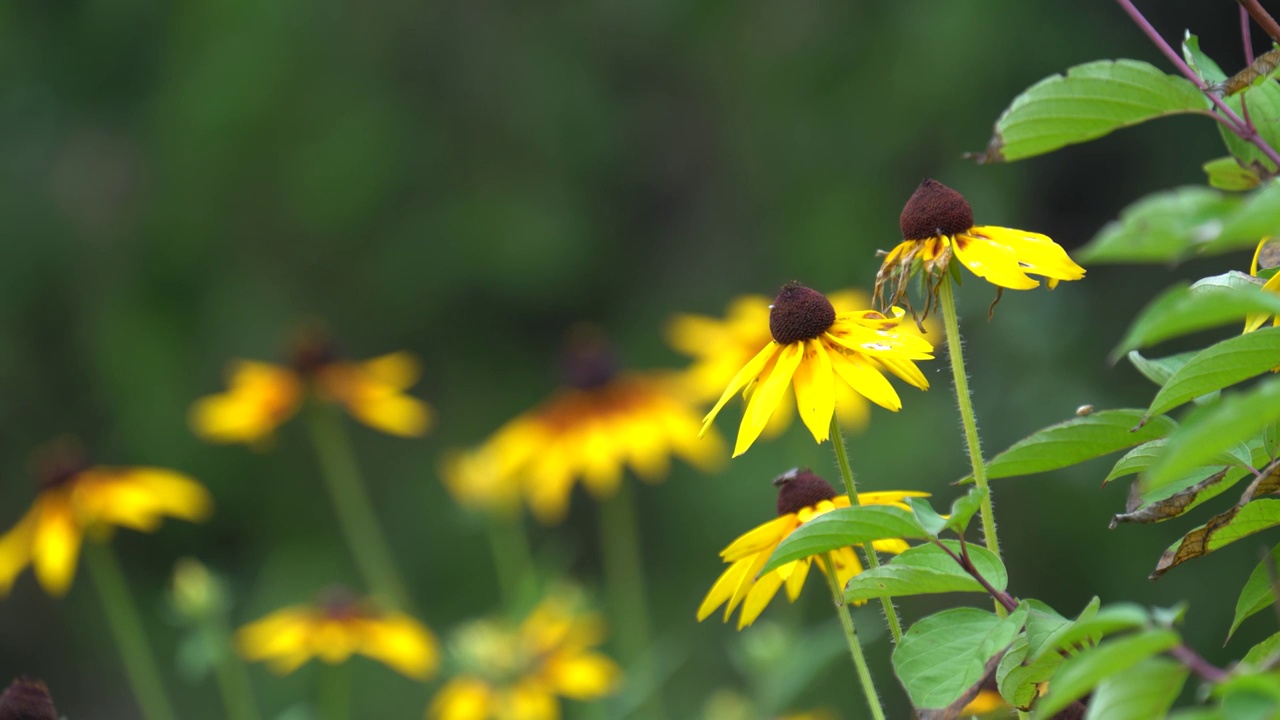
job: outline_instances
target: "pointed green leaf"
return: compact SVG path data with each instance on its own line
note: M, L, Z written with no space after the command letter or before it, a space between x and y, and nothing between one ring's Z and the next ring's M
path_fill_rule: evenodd
M928 535L910 512L893 506L869 505L835 509L803 524L784 539L775 550L761 572L766 573L794 560L821 554L836 549L889 538L912 539L926 539Z
M1118 219L1106 224L1088 244L1077 253L1078 260L1087 265L1110 263L1171 263L1190 257L1202 244L1217 238L1225 219L1240 203L1239 199L1209 188L1192 186L1157 192L1144 197L1125 208Z
M1034 661L1028 661L1028 637L1024 634L1019 636L998 665L996 675L997 686L1001 695L1011 706L1025 710L1029 709L1038 696L1038 687L1040 683L1050 680L1064 660L1062 655L1055 653L1049 653Z
M1147 412L1149 416L1161 415L1195 398L1233 385L1266 372L1280 364L1280 327L1268 327L1219 342L1198 353L1173 375L1158 392Z
M915 707L923 709L944 709L985 676L988 662L1011 645L1025 621L1026 609L1022 606L1007 618L1000 618L992 613L974 608L955 608L924 618L910 628L893 651L892 659L896 674L906 689Z
M1256 171L1241 166L1234 156L1228 156L1207 162L1202 166L1207 176L1208 183L1215 188L1230 191L1247 191L1257 186L1262 181Z
M846 602L856 602L874 598L954 592L987 592L983 586L963 569L955 560L936 545L927 544L913 547L893 558L885 565L865 570L851 579L845 589ZM969 557L975 568L996 590L1005 590L1008 580L1006 570L998 557L983 547L968 544ZM943 540L943 544L954 553L960 554L959 541Z
M973 516L979 512L983 502L987 496L987 490L974 487L968 493L953 501L947 523L947 527L960 534L964 532Z
M1238 115L1242 115L1242 98L1247 96L1250 118L1262 137L1273 147L1278 147L1277 143L1280 139L1280 87L1275 83L1266 83L1239 95L1222 98ZM1218 84L1228 77L1216 63L1201 51L1197 37L1187 32L1183 44L1183 54L1187 62L1206 84ZM1274 170L1274 165L1253 145L1219 124L1219 131L1229 151L1246 166L1257 166Z
M1272 179L1244 197L1240 206L1225 218L1218 236L1203 246L1201 253L1206 254L1215 254L1255 248L1260 238L1271 235L1280 234L1280 184ZM1280 83L1273 82L1268 84L1275 88L1275 93L1280 97Z
M907 498L905 501L911 509L913 514L923 530L931 537L935 537L947 527L948 521L936 512L926 498Z
M1272 314L1280 312L1280 295L1262 291L1259 283L1245 274L1233 271L1225 275L1206 278L1193 285L1178 285L1163 293L1143 309L1125 337L1112 354L1117 357L1131 350L1155 344L1176 337L1223 325L1240 323L1242 327L1245 316L1256 313Z
M1099 411L1045 428L1016 443L990 460L987 467L988 475L991 479L1033 474L1066 467L1172 434L1177 424L1167 417L1155 418L1139 428L1144 411L1128 409Z
M1148 658L1176 647L1181 641L1177 633L1170 630L1149 630L1132 636L1110 641L1097 647L1082 652L1068 660L1055 674L1048 693L1037 704L1032 720L1038 720L1051 717L1091 691L1103 680L1127 672Z
M1142 472L1154 465L1168 452L1168 438L1161 438L1136 447L1121 457L1103 482L1105 484L1117 478ZM1247 444L1241 442L1217 454L1206 463L1206 467L1210 468L1209 473L1217 472L1223 466L1252 467L1252 454ZM1201 479L1208 473L1198 475ZM1146 490L1155 490L1153 486Z
M1274 634L1252 647L1240 662L1256 666L1261 666L1273 658L1280 653L1280 632Z
M1182 539L1175 543L1163 554L1151 576L1154 580L1174 567L1217 550L1242 538L1280 524L1280 499L1256 499L1241 506L1237 506L1213 518L1207 523L1186 534Z
M994 135L986 151L975 156L980 163L1013 161L1046 153L1065 146L1101 137L1115 130L1167 115L1187 113L1207 113L1210 106L1204 95L1186 79L1167 74L1147 63L1129 60L1091 62L1071 68L1064 74L1045 78L1017 96L996 122Z
M1197 467L1214 464L1214 458L1263 432L1269 423L1280 419L1280 377L1270 377L1247 391L1224 396L1218 401L1198 408L1184 419L1183 424L1167 440L1163 457L1158 463L1149 469L1143 479L1145 488L1155 488L1184 477Z
M1274 605L1277 601L1274 589L1275 577L1280 571L1280 545L1276 545L1268 555L1255 566L1237 600L1234 617L1228 633L1228 640L1232 637L1243 621L1255 614Z
M1191 351L1161 358L1146 358L1135 350L1130 352L1126 355L1130 361L1139 372L1158 386L1163 386L1174 373L1200 351Z
M1028 656L1038 655L1046 642L1050 642L1061 632L1076 622L1087 621L1096 616L1101 600L1095 596L1081 613L1078 620L1069 620L1045 603L1034 599L1025 601L1029 608L1026 632L1028 643Z
M1055 629L1036 646L1034 637L1030 655L1034 661L1048 652L1073 651L1095 644L1108 635L1144 627L1148 624L1150 618L1147 612L1139 606L1128 603L1119 603L1100 608L1095 597L1074 622Z
M1164 717L1180 693L1188 674L1187 668L1178 662L1166 658L1152 657L1135 665L1121 674L1109 676L1101 680L1088 703L1087 720L1147 720Z

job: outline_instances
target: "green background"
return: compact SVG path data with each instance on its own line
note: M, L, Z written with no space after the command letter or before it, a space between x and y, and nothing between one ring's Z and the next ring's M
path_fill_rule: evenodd
M202 479L219 504L208 525L168 522L156 537L120 532L115 541L183 719L221 716L212 680L183 677L175 660L181 636L161 592L178 557L197 556L230 581L237 626L339 581L358 586L300 424L286 425L269 453L201 444L184 424L190 401L221 388L220 371L230 357L278 359L293 327L323 318L354 358L407 348L423 357L427 377L413 391L439 411L431 436L409 442L350 425L382 519L427 622L440 633L499 605L482 523L455 507L436 477L442 451L475 442L552 391L563 330L584 319L606 328L633 367L680 367L685 362L662 344L662 324L676 311L719 313L735 294L770 293L790 279L828 290L873 282L877 251L898 241L897 213L922 176L935 177L967 194L979 222L1042 231L1075 250L1131 200L1158 189L1202 181L1201 163L1225 153L1210 120L1178 117L1018 165L978 167L960 154L985 148L994 120L1015 94L1044 76L1099 57L1163 61L1114 3L728 2L440 3L247 0L23 2L0 3L0 216L5 226L0 284L0 529L12 526L33 498L28 453L57 434L77 434L102 463L172 466ZM849 664L830 643L830 603L815 579L793 608L779 598L750 632L694 619L695 608L722 568L717 550L773 513L772 476L800 464L834 476L833 457L796 423L781 440L760 443L714 478L678 466L667 484L638 491L648 578L671 717L698 718L715 688L766 693L756 675L800 677L790 708L836 705L851 719L864 711ZM1274 629L1270 616L1252 620L1221 650L1236 594L1269 537L1250 539L1151 583L1145 579L1163 548L1223 503L1164 526L1106 528L1128 488L1098 486L1110 465L1100 460L1066 471L994 484L1013 593L1043 599L1072 616L1094 595L1161 606L1189 600L1187 640L1212 660L1225 662ZM993 288L970 278L959 294L978 414L988 456L1089 402L1100 408L1145 406L1155 389L1126 364L1110 368L1104 358L1146 298L1176 279L1248 266L1243 254L1173 269L1092 267L1086 280L1050 292L1007 293L992 323L984 319ZM27 573L0 606L0 683L21 672L46 679L62 713L74 719L137 716L90 580L82 574L65 600L48 599ZM850 442L863 489L929 489L946 505L967 466L944 361L927 364L931 393L904 388L902 413L875 412L870 430ZM543 565L598 588L596 504L579 491L566 524L532 534ZM1188 25L1224 67L1242 66L1235 4L1184 1L1152 6L1153 22L1172 40ZM355 661L357 717L420 717L431 691L364 660ZM314 664L283 680L251 667L255 691L269 719L313 695L321 676ZM867 648L893 718L906 713L883 633ZM816 627L800 650L821 646L833 661L822 668L798 666L781 646ZM906 620L980 597L902 601ZM880 620L868 609L857 616L872 637ZM1199 337L1153 354L1203 345ZM735 412L718 423L732 435Z

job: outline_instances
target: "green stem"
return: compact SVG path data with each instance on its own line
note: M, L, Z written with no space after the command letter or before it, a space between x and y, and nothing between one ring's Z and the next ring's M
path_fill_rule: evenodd
M231 648L230 643L231 634L225 619L220 615L204 621L204 630L207 642L216 643L221 648L220 657L215 667L215 675L228 720L259 720L260 716L253 695L250 680L243 664Z
M994 517L993 504L980 444L964 360L954 295L953 280L947 276L939 285L939 299L944 321L947 348L952 369L957 400L975 483L984 493L980 507L981 523L986 547L999 558L1000 552ZM997 612L1003 617L1006 613L1003 607L996 603Z
M346 664L326 666L321 674L321 684L319 690L319 708L321 720L347 720L350 715L350 680Z
M851 507L860 505L855 481L837 417L833 415L830 426L830 436L845 489L850 499ZM885 597L880 599L895 646L900 641L903 633L899 618L891 598ZM873 542L868 542L863 545L869 567L876 568L881 566Z
M826 553L821 564L835 603L851 655L869 707L874 720L885 720L885 715L867 665L848 606L845 601L843 591L835 574L834 565L830 553Z
M116 557L108 544L91 542L85 545L86 562L100 596L110 629L118 646L127 677L145 720L175 720L176 716L162 684L158 668L144 632L141 620Z
M506 608L512 610L518 608L526 580L530 577L534 564L528 540L518 511L509 517L492 515L486 518L488 536L500 587Z
M408 610L408 593L395 565L389 544L377 520L371 500L363 483L349 438L335 409L316 404L309 413L311 434L334 509L347 544L369 589L391 609Z
M619 652L631 676L628 684L651 689L642 710L643 716L656 720L665 717L661 694L656 686L656 675L649 653L651 634L634 499L630 483L624 480L614 496L601 502L600 532L605 572Z

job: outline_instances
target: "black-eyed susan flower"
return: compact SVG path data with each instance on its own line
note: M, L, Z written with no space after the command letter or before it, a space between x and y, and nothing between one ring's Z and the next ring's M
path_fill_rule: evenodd
M437 693L426 712L427 720L558 720L561 716L561 698L579 701L592 701L606 697L621 687L621 669L608 657L593 649L604 640L604 622L598 614L578 612L571 597L554 595L540 603L516 628L504 623L482 621L466 626L458 634L454 647L464 670Z
M1280 294L1280 271L1276 271L1280 266L1280 242L1276 242L1273 237L1265 237L1259 242L1252 260L1250 274L1254 277L1261 277L1260 273L1275 271L1266 281L1262 288L1266 291ZM1266 314L1252 314L1246 317L1244 333L1251 332L1261 327L1270 316ZM1272 318L1272 325L1280 325L1280 314Z
M877 405L897 412L901 407L899 396L882 374L886 370L919 389L928 389L928 382L913 361L932 358L932 345L917 333L899 327L903 312L895 307L891 317L869 309L838 313L825 295L796 283L784 286L770 307L768 325L771 338L744 366L740 367L702 423L704 433L720 411L735 394L744 390L747 400L733 455L742 455L758 437L793 386L799 415L818 443L827 440L837 404L836 386L842 383Z
M212 500L207 490L192 478L171 470L148 467L106 467L89 465L82 452L70 444L60 443L47 451L36 463L40 489L34 503L18 524L0 538L0 596L8 594L17 576L30 564L38 582L51 595L62 596L69 590L74 578L82 544L86 535L95 540L106 540L115 526L153 533L166 516L192 521L204 520L211 512Z
M1065 251L1045 235L1001 227L975 225L971 206L960 193L932 179L925 179L907 202L900 217L903 242L887 253L876 278L875 297L882 306L898 304L905 300L908 280L916 273L922 274L929 299L936 295L938 282L943 281L953 256L974 274L1001 288L1024 290L1038 287L1039 282L1030 275L1044 276L1051 289L1061 280L1080 280L1086 271L1071 260Z
M207 441L221 443L259 443L269 438L277 428L297 413L309 393L321 401L340 404L357 420L382 432L403 437L421 436L426 433L432 417L429 406L403 392L417 382L421 374L420 364L410 352L395 352L364 361L350 361L341 358L327 338L318 333L307 333L296 347L289 367L245 359L233 361L228 372L228 388L226 392L201 398L192 406L189 421L195 433Z
M838 494L829 483L806 469L795 469L775 479L774 484L778 486L777 517L740 536L720 553L722 560L729 565L712 587L697 612L698 621L703 621L724 604L726 622L740 606L738 629L750 626L784 585L788 599L793 602L798 598L813 561L825 568L825 557L813 556L794 561L763 575L758 575L773 552L784 539L803 524L834 509L851 506L848 495ZM862 565L853 548L846 547L831 553L840 587L862 571ZM928 493L909 491L858 493L860 505L889 505L909 509L902 501L911 497L927 497ZM902 539L887 539L874 542L875 550L897 554L906 550L909 545Z
M597 334L585 333L572 337L564 365L565 385L543 403L503 425L479 447L445 461L445 485L462 504L492 510L509 509L513 497L523 497L536 517L545 524L555 524L565 516L574 484L579 480L599 500L613 496L627 467L645 482L659 482L668 474L671 457L677 457L700 469L709 471L718 466L724 447L718 436L698 437L698 413L682 392L677 377L668 373L620 371L615 355Z
M667 341L674 349L694 359L685 373L689 391L698 401L709 402L718 399L737 372L773 339L769 331L770 299L762 295L744 295L730 302L724 319L696 314L683 314L675 316L667 326ZM869 419L870 403L846 383L838 381L835 385L835 413L842 426L849 429L862 429ZM793 391L788 387L762 433L763 438L774 437L788 427L794 418ZM858 290L847 289L826 295L837 314L857 311L870 306L870 295ZM915 326L908 324L900 326L904 332L919 334ZM926 324L925 335L935 329Z
M0 720L57 720L58 715L47 688L43 682L24 677L18 677L0 695Z
M436 637L426 626L406 614L382 611L370 601L360 599L341 588L326 591L318 604L285 607L238 630L235 639L240 655L250 662L265 661L275 673L289 674L314 657L330 665L344 664L355 653L378 661L408 677L425 681L433 676L439 665L439 646Z

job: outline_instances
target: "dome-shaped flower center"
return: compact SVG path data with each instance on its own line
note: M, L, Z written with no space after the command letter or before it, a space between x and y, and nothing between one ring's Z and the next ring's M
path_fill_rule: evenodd
M46 687L43 683L19 676L0 695L0 720L57 720L58 716Z
M69 437L61 437L42 447L35 452L30 466L42 490L49 490L65 484L90 467L86 452L77 440Z
M816 338L831 327L836 318L836 311L828 299L820 293L797 283L790 283L783 287L771 306L769 325L771 333L775 341L784 345Z
M773 482L779 489L777 504L777 514L781 516L797 512L802 509L816 504L824 500L833 500L838 494L831 484L804 468L797 468L776 478Z
M578 327L570 331L561 360L561 371L564 382L571 387L583 390L592 390L609 384L616 376L620 369L620 362L618 356L601 331L591 328Z
M900 225L904 240L920 240L941 236L950 236L967 231L975 225L971 206L960 193L933 179L924 179L905 205L900 217Z
M292 368L302 377L311 377L323 368L339 359L340 353L332 338L323 330L311 326L299 332L293 343L290 361Z

